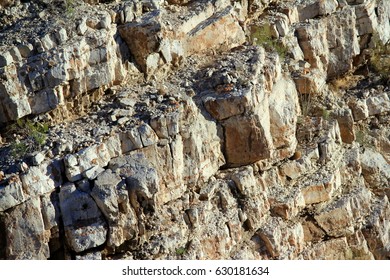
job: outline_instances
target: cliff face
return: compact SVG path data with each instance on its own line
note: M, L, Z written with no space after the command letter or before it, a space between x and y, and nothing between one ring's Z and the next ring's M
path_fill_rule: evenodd
M390 86L385 71L390 52L385 43L390 40L390 7L386 0L196 1L168 1L93 1L58 1L57 6L45 0L26 3L3 1L0 56L0 122L2 129L0 188L0 259L344 259L390 259ZM38 129L44 124L50 124L48 131Z

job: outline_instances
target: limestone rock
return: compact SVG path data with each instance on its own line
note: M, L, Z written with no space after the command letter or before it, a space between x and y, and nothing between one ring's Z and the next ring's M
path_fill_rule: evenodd
M375 190L376 189L381 190L379 189L385 190L389 187L390 179L390 167L389 163L385 160L381 154L370 149L366 149L362 155L361 154L361 159L362 173L366 182Z
M344 110L340 110L336 112L335 111L335 115L339 125L342 142L350 144L355 140L355 135L354 130L352 113L350 109L346 109Z
M295 136L297 117L300 113L299 109L298 94L292 80L286 77L281 77L273 87L272 92L269 98L270 126L270 131L275 149L277 149L279 154L278 159L283 159L290 156L294 153L297 143L297 141Z
M390 222L389 224L390 209L387 196L386 196L381 199L377 200L373 205L373 211L369 216L367 220L366 224L363 230L362 229L363 234L366 239L371 252L372 252L376 259L386 259L389 255L390 250L389 246L390 234Z
M106 241L107 231L107 225L102 214L94 201L90 195L81 191L77 190L74 184L69 183L61 187L59 196L60 200L60 206L65 232L66 241L71 250L77 252L81 252L101 245Z
M0 212L4 211L21 203L25 201L26 199L25 195L23 191L22 182L21 182L19 177L12 177L10 183L9 181L7 185L0 185Z
M271 154L272 144L272 139L270 139L269 128L269 120L266 115L240 116L231 117L223 123L225 134L225 153L227 164L230 166L240 166L256 162L260 160L269 158Z
M29 200L22 204L7 211L3 222L5 226L6 246L6 255L7 259L34 259L39 260L46 259L50 256L48 243L50 235L46 233L40 207L40 202L39 198L35 198Z
M354 232L354 228L361 225L354 223L358 223L359 219L365 216L370 205L371 193L364 187L360 187L349 194L349 196L342 198L331 203L317 215L314 217L321 228L325 230L328 235L338 237L351 234Z
M50 192L56 187L60 186L63 182L62 173L63 167L61 161L54 161L50 164L45 163L39 166L31 166L26 173L21 175L21 180L23 185L24 191L28 196L32 197Z
M316 174L312 177L309 177L302 187L301 191L305 201L306 205L332 200L333 194L339 190L341 186L341 179L340 174L338 170L332 172L327 170L323 170L323 171Z
M370 116L379 114L387 112L390 112L390 99L387 93L383 93L375 96L370 96L366 101L368 109L368 112Z

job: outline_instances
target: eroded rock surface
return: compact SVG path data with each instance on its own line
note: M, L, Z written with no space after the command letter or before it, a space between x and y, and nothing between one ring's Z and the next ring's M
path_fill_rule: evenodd
M292 0L288 1L178 1L75 1L79 8L68 9L59 17L63 2L35 1L1 1L0 62L0 259L347 259L390 259L390 126L390 89L388 77L375 72L370 55L390 39L390 9L385 0L343 1Z

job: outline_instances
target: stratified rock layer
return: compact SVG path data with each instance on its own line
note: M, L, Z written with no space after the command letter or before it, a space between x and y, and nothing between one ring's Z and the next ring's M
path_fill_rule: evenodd
M366 78L353 76L349 85L342 76L363 66L373 44L390 40L390 10L385 0L343 1L285 1L269 6L271 1L205 1L128 1L90 6L80 3L80 10L71 15L72 25L44 21L48 9L33 19L38 31L44 25L46 32L36 35L34 40L17 40L4 30L0 33L4 45L0 47L0 123L4 128L2 135L0 186L0 259L376 259L388 259L390 255L390 141L390 86L372 75ZM20 159L11 158L12 140L19 144L25 141L12 127L12 122L26 118L52 123L45 142L32 154ZM23 8L26 3L11 3L5 9ZM15 24L19 17L3 19ZM54 14L59 10L48 6Z

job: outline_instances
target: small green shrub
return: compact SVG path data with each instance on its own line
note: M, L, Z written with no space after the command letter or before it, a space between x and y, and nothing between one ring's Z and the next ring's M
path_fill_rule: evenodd
M269 23L267 23L261 26L259 26L255 25L251 26L250 40L252 44L253 44L264 47L267 51L273 51L278 53L279 57L283 60L286 56L288 50L287 49L279 40L273 37L271 27Z
M384 81L388 81L390 78L390 41L385 44L381 41L378 34L374 34L371 40L372 40L372 44L374 45L373 49L370 50L370 56L369 63L371 67L375 72L379 74Z
M304 117L309 116L313 105L312 102L312 94L300 94L299 97L300 104L301 110L301 112Z
M34 152L40 149L45 143L47 139L47 135L49 128L47 124L32 121L28 119L18 119L16 123L10 126L7 131L7 135L19 135L22 140L16 140L12 142L10 146L11 152L11 156L17 160L24 158L28 154Z
M322 110L322 118L325 120L329 120L330 118L331 111L324 108Z
M76 1L72 0L65 0L65 10L67 15L73 15L75 7L75 3L74 2Z

